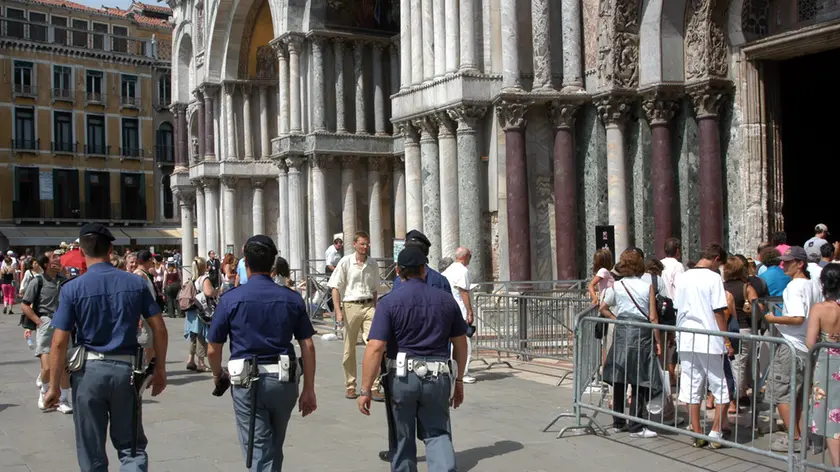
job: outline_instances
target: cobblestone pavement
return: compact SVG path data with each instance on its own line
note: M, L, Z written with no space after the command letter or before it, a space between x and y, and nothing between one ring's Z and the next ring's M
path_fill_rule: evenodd
M582 470L592 471L709 470L768 470L761 463L740 459L723 453L692 449L686 442L669 438L636 441L624 435L607 438L590 436L556 439L556 433L540 432L561 407L571 406L571 388L554 386L554 379L513 369L495 367L481 372L481 364L475 362L477 383L466 386L466 403L453 413L452 419L459 471L484 472ZM231 399L213 397L211 375L186 372L182 320L167 319L170 336L167 389L161 396L144 402L144 424L149 441L150 469L156 472L243 471L244 464L235 432ZM286 471L388 471L388 466L377 458L377 452L387 444L384 410L375 403L371 417L361 416L354 401L343 399L340 342L316 340L318 367L316 385L319 409L307 419L295 415L291 422L285 448ZM18 316L0 316L0 472L77 471L72 417L38 410L35 382L39 364L32 356L17 325ZM111 470L118 470L117 456L109 444ZM427 470L423 462L419 470Z

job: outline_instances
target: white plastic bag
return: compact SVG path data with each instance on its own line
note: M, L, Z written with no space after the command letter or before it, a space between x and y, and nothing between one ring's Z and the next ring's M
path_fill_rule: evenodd
M673 401L671 396L670 383L670 376L668 371L656 366L659 370L662 382L662 390L659 395L652 397L647 405L648 412L652 415L662 415L662 417L668 417L673 413L674 409Z

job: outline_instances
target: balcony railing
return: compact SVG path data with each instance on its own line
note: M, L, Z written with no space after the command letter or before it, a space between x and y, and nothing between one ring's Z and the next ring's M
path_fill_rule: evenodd
M57 142L53 141L51 144L51 149L53 153L62 154L76 154L78 151L79 143L65 142Z
M13 84L13 92L15 96L36 97L37 93L37 89L35 85Z
M25 199L21 200L13 200L13 218L17 220L42 220L51 216L52 202L48 203L47 202L33 199Z
M125 107L132 107L139 108L140 102L140 98L132 96L121 96L120 101L121 105Z
M53 88L51 91L52 99L55 101L61 101L74 102L74 94L72 89L57 88Z
M124 202L112 204L112 209L111 211L112 219L127 221L146 221L146 206L144 201L139 201L134 205L130 205Z
M83 218L87 220L110 220L116 213L111 211L114 206L107 201L104 202L100 201L88 201L84 203L84 211Z
M12 149L18 151L36 151L40 149L40 139L34 139L36 140L28 139L22 140L12 140L11 145Z
M86 144L84 148L85 155L99 155L106 156L110 154L110 146L106 145L90 144Z
M156 145L156 161L159 166L170 165L174 165L174 146L160 145Z
M78 197L75 202L67 202L59 200L54 200L53 213L54 218L59 219L78 219L82 218L82 212L79 206Z
M144 157L144 150L140 148L120 147L120 156L128 158L140 158Z
M167 109L171 106L172 102L170 98L157 98L155 101L155 107L158 109L163 110Z
M86 92L85 96L86 98L86 102L90 104L90 103L97 104L105 104L104 96L102 93L94 92Z

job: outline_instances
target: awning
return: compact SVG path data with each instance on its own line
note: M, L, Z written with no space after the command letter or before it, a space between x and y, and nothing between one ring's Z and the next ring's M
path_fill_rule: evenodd
M48 246L58 247L61 242L71 243L79 237L79 226L53 227L30 227L18 226L16 227L0 227L0 233L8 239L9 246L14 247L43 246ZM129 238L118 229L112 227L111 232L116 239L114 245L129 245Z
M180 228L174 227L168 227L166 228L121 228L121 232L131 241L124 244L131 245L143 246L160 245L181 245L182 232ZM197 233L197 228L193 232L194 243L196 243Z

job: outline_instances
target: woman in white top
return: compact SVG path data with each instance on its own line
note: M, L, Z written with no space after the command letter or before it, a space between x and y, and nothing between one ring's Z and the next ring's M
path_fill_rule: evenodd
M655 295L652 285L641 278L645 271L644 261L636 251L628 250L621 254L617 271L623 277L605 292L600 307L600 313L607 318L646 323L651 323L651 329L632 326L616 325L614 331L614 340L607 357L603 372L603 380L613 386L613 410L618 413L624 413L627 386L632 386L632 410L629 415L639 418L644 416L647 400L660 394L663 388L656 356L660 354L659 330L652 329L658 322ZM628 426L632 437L650 438L657 437L656 433L647 429L641 424L631 421L627 425L624 418L614 417L613 427L618 431L623 431ZM612 312L611 307L615 308L616 313Z
M190 342L188 362L186 366L187 370L201 372L210 372L211 370L205 363L205 358L207 354L207 346L206 337L209 326L198 316L198 311L194 308L186 311L186 315L184 329L184 337ZM218 295L213 287L208 275L208 267L205 259L200 257L196 257L193 262L193 273L198 277L194 282L186 281L183 283L194 283L197 294L200 289L206 297L213 299Z
M593 304L599 304L599 296L603 296L604 292L614 284L614 278L611 272L614 266L614 258L610 250L606 248L597 249L593 257L593 267L592 272L594 275L588 286L588 290ZM596 286L598 290L596 294Z

